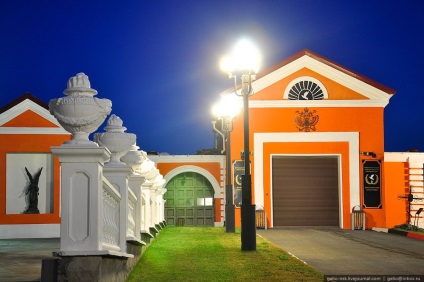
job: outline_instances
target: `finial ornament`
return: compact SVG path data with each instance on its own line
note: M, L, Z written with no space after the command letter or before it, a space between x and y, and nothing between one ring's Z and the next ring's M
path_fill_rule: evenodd
M76 76L72 77L68 80L67 87L64 92L67 96L62 98L52 99L49 103L49 108L50 112L58 121L63 128L72 134L72 139L65 142L65 144L80 145L92 145L99 146L94 142L89 140L89 135L97 129L102 124L106 117L110 114L112 105L111 100L95 98L93 96L97 94L96 90L91 88L91 85L88 76L83 73L78 73Z
M131 133L126 133L126 127L124 127L122 119L117 116L113 114L108 118L107 125L104 129L107 131L103 133L95 133L94 136L95 141L100 145L107 147L112 153L111 158L109 162L104 165L113 166L111 165L119 166L126 165L121 159L136 143L136 135Z
M147 158L143 153L143 151L140 151L138 146L134 143L131 147L129 151L121 158L121 162L122 161L132 168L135 173L138 170L140 166Z
M64 94L68 95L77 94L74 92L79 92L87 94L89 94L92 96L97 94L98 92L94 89L91 88L91 84L89 80L88 76L81 72L76 75L76 76L69 78L67 85L67 89L64 90Z

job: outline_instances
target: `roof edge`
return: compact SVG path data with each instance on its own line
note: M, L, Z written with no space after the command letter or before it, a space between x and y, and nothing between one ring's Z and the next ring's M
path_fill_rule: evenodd
M368 84L390 95L394 95L396 92L395 90L384 85L358 73L343 66L337 63L307 49L304 49L300 51L278 63L258 73L257 76L258 79L265 76L298 59L304 56L308 56L320 62L336 69L367 84Z
M0 108L0 114L1 114L14 107L27 99L28 99L47 110L49 110L48 104L28 92L25 93L16 99L12 101L4 106Z

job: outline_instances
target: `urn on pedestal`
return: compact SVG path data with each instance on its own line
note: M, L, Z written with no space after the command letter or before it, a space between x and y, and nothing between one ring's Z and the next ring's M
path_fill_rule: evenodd
M139 146L135 144L133 144L131 148L121 159L121 161L122 161L132 168L134 172L137 171L141 164L147 159L143 152L139 150Z
M147 156L147 153L143 151L141 151L141 152L145 159L136 169L136 172L141 175L145 177L147 178L145 179L150 179L154 177L159 173L156 167L154 162L150 160Z
M73 144L92 145L99 146L94 142L89 140L89 135L99 127L110 113L112 104L110 100L94 98L93 96L97 94L96 90L91 88L90 82L88 76L83 73L79 73L75 76L70 78L67 84L67 89L63 92L68 96L61 98L50 100L49 105L50 112L58 121L63 128L72 134L72 139L64 143L67 144Z
M107 147L112 153L110 161L104 165L126 166L126 164L120 161L121 157L125 155L131 148L136 142L136 135L131 133L125 133L126 127L122 126L124 122L119 117L113 114L108 120L107 125L105 128L106 132L102 133L94 133L94 139L99 145Z

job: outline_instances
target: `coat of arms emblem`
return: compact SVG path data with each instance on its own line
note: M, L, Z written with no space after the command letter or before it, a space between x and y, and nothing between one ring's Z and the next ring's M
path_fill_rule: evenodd
M300 132L301 131L305 132L316 131L316 125L319 121L319 117L320 116L316 115L316 110L311 111L307 108L305 108L303 112L297 111L296 110L296 114L294 118L296 125Z

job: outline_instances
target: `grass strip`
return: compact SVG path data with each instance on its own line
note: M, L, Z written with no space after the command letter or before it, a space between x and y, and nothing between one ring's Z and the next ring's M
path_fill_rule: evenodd
M240 229L235 233L226 233L224 228L210 227L179 227L167 226L152 243L147 249L133 270L127 281L245 281L323 281L323 275L319 272L290 255L273 244L257 236L257 251L241 252Z

